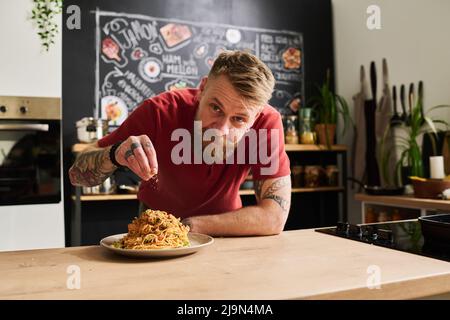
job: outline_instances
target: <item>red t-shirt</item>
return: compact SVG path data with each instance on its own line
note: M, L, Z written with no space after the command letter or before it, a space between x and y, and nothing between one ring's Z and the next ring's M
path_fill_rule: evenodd
M271 135L266 133L269 149L265 150L267 155L271 155L270 161L277 158L279 162L267 162L267 158L261 162L259 156L256 161L250 162L247 155L245 164L238 164L236 160L233 164L207 164L203 162L199 164L190 163L174 164L171 158L172 148L181 142L171 140L172 133L175 129L183 128L192 133L195 114L198 106L198 101L196 97L199 89L184 89L164 93L146 100L132 112L122 125L113 132L98 141L99 147L106 147L120 141L126 140L130 136L148 135L152 142L156 151L158 163L158 172L157 179L142 181L138 194L138 199L154 210L163 210L182 218L198 215L217 214L242 208L242 203L238 192L241 185L252 169L253 179L258 180L286 176L290 174L289 158L285 152L281 116L273 107L266 105L252 127L257 132L261 129L277 129L279 147L277 152L269 153L270 147L274 145L270 143ZM245 139L245 149L249 154L259 151L259 142L256 147L249 144L249 139ZM260 170L268 167L276 168L267 174Z

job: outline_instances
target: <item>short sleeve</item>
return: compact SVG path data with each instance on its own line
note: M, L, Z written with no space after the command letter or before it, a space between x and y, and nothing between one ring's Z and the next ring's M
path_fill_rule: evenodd
M252 174L254 180L262 180L276 178L290 175L290 162L285 150L284 137L284 132L280 114L278 112L271 108L271 110L264 114L255 128L258 138L257 148L250 146L251 152L257 152L257 163L251 165Z

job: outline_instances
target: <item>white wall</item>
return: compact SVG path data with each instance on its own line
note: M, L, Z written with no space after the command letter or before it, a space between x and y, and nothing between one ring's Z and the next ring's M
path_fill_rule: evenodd
M416 83L420 80L424 80L425 111L431 106L439 104L450 104L450 43L449 39L450 29L450 1L446 0L332 0L334 25L336 77L337 92L346 98L348 102L352 103L352 97L359 89L359 66L364 64L367 73L371 60L376 61L378 72L378 92L381 93L381 63L383 57L387 58L390 75L390 85L404 84L408 86L411 81ZM367 29L366 24L367 15L366 10L369 5L378 5L381 9L381 29L372 31ZM353 195L349 194L349 219L353 222L360 222L360 208L359 203L353 201ZM450 111L440 111L440 117L450 120ZM347 136L342 142L350 145L351 137Z
M33 0L0 0L0 95L61 97L61 83L62 53L61 29L56 38L55 43L47 53L41 47L37 29L33 26L30 18L33 5ZM62 200L59 204L14 206L0 206L0 250L11 250L56 247L64 247L64 208Z
M33 5L33 0L0 0L0 95L15 95L61 97L61 84L62 52L61 29L55 40L55 44L51 46L49 52L47 52L41 48L38 32L30 18Z

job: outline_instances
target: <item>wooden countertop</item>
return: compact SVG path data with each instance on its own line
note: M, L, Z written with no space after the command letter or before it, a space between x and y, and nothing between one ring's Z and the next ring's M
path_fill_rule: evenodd
M416 208L420 209L435 210L450 211L450 200L427 199L417 198L411 195L393 196L377 196L360 193L355 195L355 200L373 203L377 203L387 205L394 205L406 207L411 208Z
M0 252L0 299L296 299L301 298L314 299L318 298L333 299L402 299L429 296L450 292L450 263L326 235L309 230L287 231L277 236L263 237L217 238L214 244L197 253L179 258L163 260L136 260L117 256L98 246L9 252ZM68 276L67 269L71 265L80 266L82 288L69 290L66 285ZM381 289L368 289L366 284L369 276L367 269L375 264L381 271Z

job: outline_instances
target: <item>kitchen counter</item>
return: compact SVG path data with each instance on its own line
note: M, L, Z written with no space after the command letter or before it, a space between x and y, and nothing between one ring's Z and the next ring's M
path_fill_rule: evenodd
M0 252L0 299L323 299L406 299L440 295L450 292L450 263L442 261L318 233L311 230L286 231L276 236L262 237L216 238L214 244L197 253L184 257L161 260L138 260L118 256L98 246L9 252ZM80 267L80 289L68 289L66 284L73 266ZM375 279L371 271L379 269L380 273L380 289L368 289L367 283L374 285L369 279Z
M377 196L360 193L355 195L354 199L363 202L372 203L395 206L411 208L415 208L423 210L431 210L450 211L450 200L431 199L417 198L411 195L391 196Z

